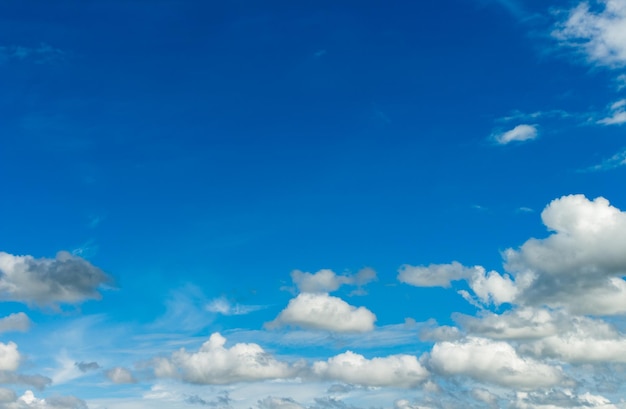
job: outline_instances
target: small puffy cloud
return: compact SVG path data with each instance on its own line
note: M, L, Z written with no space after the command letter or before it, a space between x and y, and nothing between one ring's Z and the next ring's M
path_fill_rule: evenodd
M564 379L560 368L547 365L531 358L521 357L510 344L500 341L496 341L475 337L469 337L463 340L452 342L448 341L435 344L430 354L430 364L434 370L444 375L466 376L481 382L487 382L511 388L526 389L532 389L559 384Z
M339 298L322 293L301 293L290 301L288 305L278 316L274 321L265 325L270 328L288 325L311 329L325 330L339 332L364 332L373 330L376 317L371 311L364 307L356 307L349 304Z
M451 286L451 282L470 278L476 271L480 267L466 267L456 261L449 264L432 264L428 266L416 266L404 265L399 269L398 280L404 283L419 287L442 287L447 288Z
M101 270L80 257L74 256L67 252L59 252L54 259L41 258L37 260L31 256L16 256L0 251L0 300L9 301L15 301L42 306L56 306L61 303L75 304L90 299L101 299L98 289L103 285L111 283L112 279Z
M609 116L606 117L597 121L599 124L608 125L618 125L626 123L626 99L623 99L612 104L609 111Z
M518 142L530 140L534 139L538 137L537 125L520 124L509 130L504 132L495 134L492 136L496 143L500 145L504 145L508 144L512 142Z
M516 275L519 292L515 302L527 305L548 305L554 307L564 307L575 313L584 314L613 314L626 312L626 283L622 278L626 273L626 213L610 205L609 201L601 197L592 201L581 195L570 195L554 200L546 207L541 216L544 224L553 233L545 239L529 239L517 250L509 249L504 252L505 268ZM519 286L520 278L524 278L530 282Z
M31 322L27 315L22 312L11 314L8 316L0 319L0 333L16 331L23 332L27 332L31 325Z
M110 369L105 372L106 377L111 381L116 384L129 384L136 383L136 380L128 369L121 367L115 367Z
M517 284L507 275L502 275L494 271L486 272L484 268L478 267L468 281L471 289L481 302L486 305L491 304L499 305L505 303L512 303L517 295L519 290Z
M277 360L255 343L239 343L229 348L225 347L226 340L220 333L213 333L197 352L188 352L183 348L173 353L170 358L157 358L154 363L154 369L156 377L166 377L179 378L187 382L198 384L225 384L273 379L289 378L295 374L298 368Z
M0 371L15 371L19 366L21 358L18 350L18 346L14 342L2 343L0 341Z
M626 63L626 4L621 0L606 0L595 2L601 6L593 10L588 2L582 2L567 13L567 18L558 24L552 35L565 46L571 47L585 56L590 63L613 68L623 67Z
M330 358L326 361L315 362L312 367L313 373L322 378L365 386L386 387L412 387L424 381L429 375L428 371L421 365L416 357L411 355L393 355L368 359L361 355L348 351L339 355Z
M227 298L223 297L219 297L210 301L206 306L206 310L213 313L225 315L229 316L234 315L243 315L259 310L263 308L262 306L252 305L232 304Z
M326 293L335 291L343 285L352 285L361 287L377 279L376 272L369 268L365 268L352 275L339 275L328 269L324 269L314 273L303 272L295 269L291 274L292 280L300 292L317 293Z

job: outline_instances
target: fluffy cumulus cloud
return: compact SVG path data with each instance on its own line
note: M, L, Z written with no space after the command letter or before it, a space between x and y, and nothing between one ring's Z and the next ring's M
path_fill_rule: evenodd
M558 332L523 345L521 349L538 357L557 359L564 362L576 364L595 363L626 363L626 337L619 333L614 327L603 321L586 317L571 317L569 325Z
M560 383L563 379L563 374L560 368L548 365L531 358L520 356L510 344L502 341L495 341L477 337L469 337L463 340L442 342L435 344L430 354L430 364L434 370L444 375L465 376L481 382L486 382L508 387L522 389L532 389L552 386Z
M18 349L17 345L13 342L3 343L0 342L0 371L15 371L19 366L21 358Z
M588 2L582 2L576 7L568 12L566 18L559 24L552 35L566 45L574 48L584 55L589 62L600 65L611 67L621 67L626 65L626 3L622 0L604 0L593 2L593 6Z
M291 274L292 280L300 292L321 293L333 292L343 285L352 285L361 287L377 279L376 272L369 268L365 268L352 275L339 275L328 269L324 269L314 273L303 272L299 270L294 270Z
M289 378L297 372L298 368L277 360L255 343L238 343L229 348L225 347L226 340L220 333L213 333L197 352L187 352L184 348L174 352L170 358L159 358L154 361L154 370L157 377L164 377L179 378L185 381L198 384L225 384L273 379Z
M348 351L339 355L330 358L326 361L315 362L312 367L313 373L322 378L358 385L369 386L413 387L422 382L428 377L428 371L421 365L416 357L411 355L395 355L367 359L361 355Z
M0 319L0 333L8 332L13 331L25 332L30 328L31 322L27 315L22 312L18 313L15 313L8 316Z
M473 292L474 297L464 290L458 292L472 303L499 305L512 302L516 296L518 291L516 283L507 275L502 275L494 271L487 272L482 266L467 267L457 262L447 264L434 264L427 266L415 266L405 265L400 268L398 278L400 282L420 287L450 287L452 281L466 280Z
M517 286L521 292L517 298L516 302L531 305L543 304L555 307L564 307L575 313L610 314L626 312L626 283L622 278L626 273L626 214L613 206L604 198L589 200L582 195L571 195L557 199L550 203L542 213L542 219L547 228L554 233L544 239L529 239L518 249L509 249L505 251L506 269L519 277L532 277L527 284Z
M82 258L74 256L67 252L59 252L54 259L41 258L37 260L31 256L16 256L0 251L0 300L24 302L41 306L54 306L60 303L78 303L88 299L100 299L101 295L98 290L101 286L111 282L111 278L101 270Z
M516 283L506 274L502 275L495 271L487 272L481 267L468 279L470 287L481 303L486 305L491 304L499 305L505 303L510 303L514 301L519 291Z
M536 125L520 124L509 130L504 132L497 133L492 136L496 143L501 145L505 145L514 142L520 142L534 139L538 137L538 130Z
M117 384L131 384L137 382L133 375L128 369L121 367L115 367L106 371L105 374L110 381Z
M373 330L376 317L371 311L364 307L356 307L351 305L339 298L323 293L301 293L290 301L288 305L278 316L275 320L267 324L268 329L286 325L338 332L364 332Z

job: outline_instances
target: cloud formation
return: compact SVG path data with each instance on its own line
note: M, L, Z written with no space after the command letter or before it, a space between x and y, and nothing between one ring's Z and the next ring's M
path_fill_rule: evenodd
M6 317L0 319L0 333L17 331L20 332L24 332L28 331L31 325L31 321L25 313L21 312L17 313L13 313Z
M115 367L106 371L105 374L109 380L116 384L129 384L136 383L137 381L129 370L125 368L121 367Z
M466 267L456 261L449 264L432 264L428 266L418 266L404 265L399 269L398 280L404 283L419 287L440 287L449 288L452 281L468 279L473 276L480 267Z
M508 144L512 142L520 142L534 139L538 137L538 131L536 125L521 124L516 126L512 129L505 132L500 133L493 135L495 142L500 145L504 145Z
M365 268L352 275L338 275L331 270L327 269L320 270L314 274L298 270L294 270L291 274L292 280L300 292L317 293L326 293L335 291L343 285L351 285L361 287L377 279L376 272L369 268Z
M364 307L355 307L336 297L323 293L302 293L290 300L288 305L278 316L274 321L265 325L269 328L274 328L287 325L305 328L341 332L365 332L373 330L376 317L371 311Z
M157 358L154 363L154 372L157 377L179 378L187 382L199 384L225 384L273 379L289 378L297 372L297 368L275 359L258 345L253 343L238 343L229 348L225 347L226 340L220 333L213 333L197 352L188 352L183 348L173 353L170 358Z
M19 366L21 358L20 354L18 350L18 346L14 342L2 343L0 341L0 371L15 371Z
M626 123L626 99L622 99L612 104L609 109L609 115L606 117L597 121L599 124L608 125L618 125Z
M263 308L263 306L251 305L244 305L236 303L234 304L229 301L226 297L221 297L211 300L206 306L207 311L228 316L233 315L244 315L258 310Z
M620 0L606 0L602 1L594 1L593 11L589 2L582 2L576 7L568 12L567 18L558 24L552 35L563 44L572 48L583 54L589 63L615 68L626 65L626 4Z
M547 365L531 358L521 357L509 343L474 337L469 337L465 340L440 342L434 345L430 355L430 365L438 372L445 375L466 376L478 381L490 383L512 388L527 389L532 389L557 385L563 380L563 374L560 368Z
M0 300L9 301L15 301L42 306L56 306L63 303L74 304L90 299L100 299L101 295L98 290L101 286L112 282L111 278L101 270L80 257L74 256L67 252L62 251L53 259L42 258L37 260L31 256L16 256L0 251Z
M519 294L516 299L517 303L528 305L548 305L554 307L564 307L575 313L582 314L613 314L626 312L626 283L622 278L626 273L626 214L613 206L606 199L599 197L592 201L581 195L569 195L553 201L545 208L541 215L543 223L553 233L545 239L529 239L517 250L509 249L504 252L506 269L516 275ZM521 284L522 277L528 280L527 284Z
M326 361L315 362L312 367L313 373L321 378L359 385L377 387L413 387L424 381L429 375L428 371L421 365L416 357L411 355L393 355L368 359L361 355L348 351L330 358Z

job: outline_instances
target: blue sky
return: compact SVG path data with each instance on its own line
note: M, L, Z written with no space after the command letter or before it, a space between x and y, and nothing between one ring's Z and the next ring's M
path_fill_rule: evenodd
M626 332L626 195L622 187L626 176L626 1L448 0L433 2L338 1L330 2L157 0L62 2L8 0L0 3L0 183L0 409L99 409L212 407L221 409L484 408L626 408Z

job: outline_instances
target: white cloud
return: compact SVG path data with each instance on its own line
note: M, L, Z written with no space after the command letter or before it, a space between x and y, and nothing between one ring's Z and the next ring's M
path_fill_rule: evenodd
M105 374L109 380L110 380L114 383L119 384L129 384L137 382L130 371L128 369L121 367L115 367L106 371Z
M584 314L614 314L626 311L626 283L621 277L626 274L626 213L610 205L608 201L601 197L591 201L582 195L570 195L552 201L541 214L545 226L554 233L545 239L529 239L518 250L508 249L504 254L507 270L515 273L517 283L522 276L533 281L526 285L518 285L519 293L515 301L527 305L549 305L553 307L564 307L575 313Z
M297 368L275 359L258 345L253 343L238 343L229 348L224 347L226 340L220 333L213 333L207 342L203 344L197 352L188 352L183 348L173 353L171 358L156 358L154 366L155 376L178 378L191 383L202 384L225 384L272 379L289 378L297 372Z
M589 363L608 363L613 362L626 363L626 338L613 327L606 322L585 317L571 317L569 328L564 328L555 333L522 346L522 350L542 358L555 358L565 362L576 364Z
M361 355L349 351L330 358L326 361L315 362L312 367L313 373L321 378L365 386L412 387L424 381L429 375L428 371L421 365L416 357L411 355L392 355L385 357L379 357L368 359Z
M275 320L265 325L271 328L286 325L297 326L305 328L342 332L364 332L373 330L376 317L371 311L364 307L355 307L336 297L321 293L302 293L290 301L288 305L278 316Z
M568 13L567 19L559 24L552 34L556 39L560 40L563 45L572 47L585 56L587 60L591 63L614 68L626 65L626 3L622 0L605 0L595 2L601 10L592 10L588 2L582 2Z
M563 312L552 312L548 310L529 307L524 307L510 310L500 315L489 312L483 312L479 317L457 314L453 318L470 334L477 335L494 339L511 339L522 340L542 338L556 334L565 325L561 322L565 319Z
M331 270L327 269L320 270L313 274L296 270L291 273L292 280L300 292L317 293L324 293L336 291L341 285L354 285L360 287L376 280L376 275L375 271L369 268L365 268L352 275L338 275Z
M521 124L516 126L512 129L498 134L493 135L494 140L501 145L505 145L510 143L516 141L520 142L534 139L538 137L538 131L536 125Z
M101 270L82 258L74 256L67 252L59 252L55 259L36 259L31 256L16 256L0 251L0 300L24 302L41 306L55 306L60 303L78 303L88 299L100 299L102 295L97 291L101 286L111 282L110 278Z
M515 282L507 275L501 275L495 271L486 272L484 268L480 267L475 270L474 274L470 277L469 282L470 287L483 304L487 305L492 303L496 305L513 302L519 290Z
M0 341L0 370L5 371L15 371L19 366L21 358L18 350L18 346L14 342L2 343Z
M8 316L0 319L0 333L15 331L25 332L30 328L31 322L27 315L22 312L11 314Z
M404 265L399 268L398 281L419 287L450 287L452 281L467 279L471 277L480 267L466 267L456 261L449 264L432 264L428 266L416 266Z
M263 306L253 305L232 304L227 298L223 297L219 297L210 301L206 306L207 311L215 313L229 316L234 315L244 315L264 308Z
M523 389L531 389L559 384L564 379L560 368L547 365L531 358L520 357L510 344L500 341L494 341L482 338L470 337L463 340L451 342L447 341L435 344L430 354L430 363L434 370L445 375L452 375L467 376L481 382L488 382L507 387Z
M609 116L597 121L599 124L608 125L618 125L626 123L626 99L622 99L612 104L609 110Z

